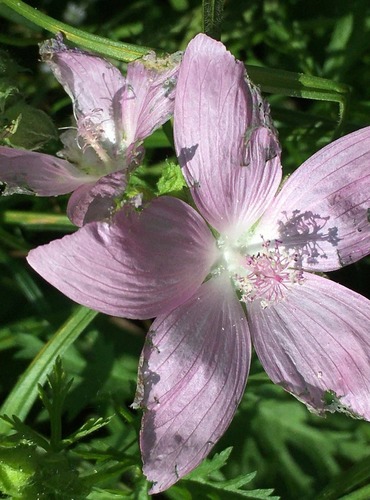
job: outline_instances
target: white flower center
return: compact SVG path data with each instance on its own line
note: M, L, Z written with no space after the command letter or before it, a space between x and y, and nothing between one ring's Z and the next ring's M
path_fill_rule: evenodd
M250 241L244 242L237 241L232 244L227 238L219 238L217 243L222 255L222 261L215 272L227 271L235 286L240 292L242 301L246 303L259 299L262 307L267 307L269 304L283 299L288 288L294 284L301 284L303 280L303 274L299 264L299 259L297 254L288 253L279 241L264 241L262 237L259 243L251 236Z

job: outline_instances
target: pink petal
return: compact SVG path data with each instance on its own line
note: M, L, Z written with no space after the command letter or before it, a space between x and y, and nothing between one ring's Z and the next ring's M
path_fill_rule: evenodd
M255 348L259 358L270 378L305 403L310 409L319 413L338 410L370 420L370 301L350 290L327 279L307 273L303 284L293 286L285 299L262 309L257 301L252 303L249 310L250 326Z
M257 90L245 81L245 69L242 63L238 61L228 52L222 44L204 35L198 35L188 46L180 69L176 93L174 129L175 133L175 143L180 163L196 204L208 222L220 232L227 233L238 225L245 230L255 222L275 193L280 182L281 174L279 155L280 151L273 130L269 129L268 110L257 106L263 103Z
M29 253L28 260L31 266L49 282L73 300L86 306L108 314L132 318L148 318L167 312L189 298L204 280L217 255L215 241L203 219L193 209L183 202L174 198L164 197L157 199L141 212L136 211L130 206L125 206L114 218L112 222L95 222L88 224L73 234L37 248Z
M118 126L120 116L116 114L116 104L125 85L125 80L119 70L106 60L80 50L67 48L64 44L61 37L56 37L56 39L45 42L40 50L41 57L51 68L55 76L73 101L74 111L79 127L90 130L92 136L101 135L111 143L117 142ZM90 129L95 127L95 133Z
M80 227L89 222L101 220L111 217L117 205L116 200L121 198L125 191L127 181L125 172L119 171L103 177L93 184L89 184L82 186L73 193L69 200L67 210L67 215L74 224Z
M222 435L230 423L243 394L250 363L251 349L248 325L243 311L227 276L211 279L202 285L192 298L169 314L157 318L153 324L143 351L137 395L136 406L141 405L144 409L141 437L141 446L145 473L149 481L155 482L150 493L157 493L169 487L199 464Z
M125 137L127 144L140 142L169 119L173 113L174 105L175 89L179 64L175 56L170 56L165 59L156 58L154 54L150 54L141 60L129 64L127 70L127 85L121 99L122 111L122 127L125 132Z
M79 151L74 142L66 144L62 154L68 159L77 155L83 157L79 160L91 171L101 171L101 175L136 167L143 155L142 140L169 119L173 112L174 104L174 92L179 64L178 57L170 56L161 60L151 54L139 61L128 64L127 79L122 76L118 69L102 58L76 49L70 49L65 46L61 37L57 35L56 39L46 42L40 50L44 62L48 63L57 78L73 101L74 111L78 127Z
M370 253L370 227L369 218L370 196L370 126L345 136L325 147L309 159L287 180L276 200L261 221L259 228L266 236L278 238L288 247L297 249L303 252L303 266L309 270L324 271L333 270L356 261Z
M49 196L65 194L70 192L87 182L92 182L97 178L84 174L68 162L50 155L24 150L20 150L4 147L0 147L0 181L7 184L5 194L21 193L24 194L34 194L42 196Z

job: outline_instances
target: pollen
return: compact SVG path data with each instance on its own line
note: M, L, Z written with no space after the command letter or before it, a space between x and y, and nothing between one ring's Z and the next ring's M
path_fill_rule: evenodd
M248 303L260 299L262 307L266 307L272 303L283 299L288 288L294 284L301 284L303 281L303 274L298 265L298 255L292 255L280 249L280 241L275 240L274 244L269 241L263 243L261 251L253 255L246 255L244 259L244 272L233 276L233 280L236 286L241 292L241 301Z

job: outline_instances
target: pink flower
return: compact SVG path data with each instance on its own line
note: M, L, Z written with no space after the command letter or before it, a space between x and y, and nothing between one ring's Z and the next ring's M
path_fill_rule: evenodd
M106 313L131 318L156 317L142 353L135 405L144 408L141 443L145 474L153 483L152 494L166 489L194 468L208 453L229 425L243 394L249 370L252 342L268 375L317 413L339 410L370 420L370 300L311 272L327 272L355 261L368 254L370 249L369 205L370 201L370 127L345 136L322 149L303 164L277 192L281 181L279 148L264 105L257 92L245 78L245 69L220 43L199 34L188 46L179 72L175 109L175 141L180 163L199 212L178 199L163 196L137 212L126 206L111 221L87 224L76 233L29 252L29 263L46 279L75 301Z
M172 116L174 104L174 92L178 68L176 57L157 59L152 53L138 61L128 64L127 77L123 77L117 68L102 58L74 49L66 48L61 37L43 44L40 51L43 59L49 66L72 100L77 127L69 129L60 136L65 148L59 153L63 159L36 152L0 147L0 181L8 184L5 194L22 193L44 196L58 195L73 192L68 204L68 215L73 223L80 226L87 222L104 218L110 215L120 197L124 193L128 173L140 163L144 153L142 141Z

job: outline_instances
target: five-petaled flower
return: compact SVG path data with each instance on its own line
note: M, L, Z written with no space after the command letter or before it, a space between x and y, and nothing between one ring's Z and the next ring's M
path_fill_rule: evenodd
M127 205L109 221L89 223L73 234L31 251L28 258L31 265L47 280L77 302L109 314L138 319L156 317L145 344L140 365L136 405L144 409L141 444L145 475L153 482L152 494L164 490L199 464L229 425L243 394L250 364L252 343L267 374L315 412L342 410L361 418L370 419L370 301L314 272L327 272L360 259L370 251L370 226L368 218L370 199L370 127L348 135L328 145L309 159L279 188L281 181L280 149L265 106L257 91L246 78L244 66L229 54L222 44L199 34L187 47L179 73L174 116L175 142L180 164L199 213L181 200L170 197L158 198L138 212Z
M68 130L60 136L64 147L60 154L64 159L37 152L0 147L0 181L8 184L4 194L21 193L49 196L73 192L68 204L67 213L73 223L80 226L90 221L99 220L110 216L125 190L128 173L141 162L144 151L142 141L173 115L175 85L179 65L177 56L160 59L150 53L142 59L128 64L126 79L117 68L104 59L77 49L68 49L60 36L53 40L45 42L40 49L42 58L49 66L72 100L77 127Z

